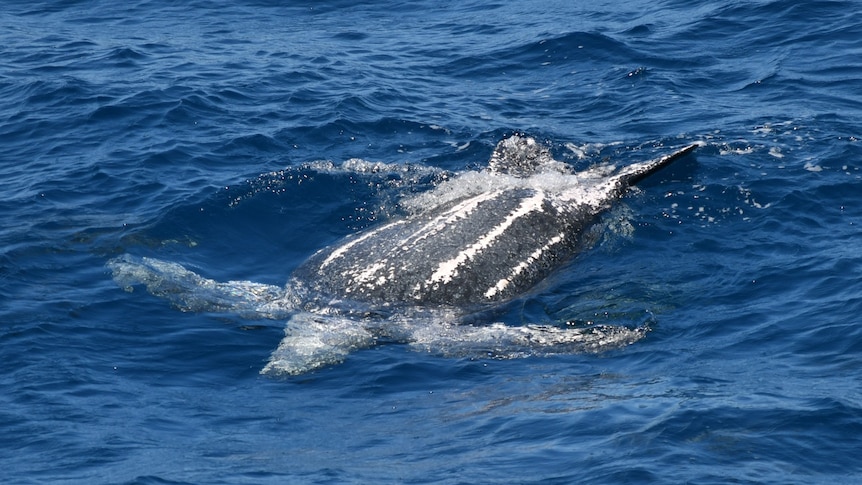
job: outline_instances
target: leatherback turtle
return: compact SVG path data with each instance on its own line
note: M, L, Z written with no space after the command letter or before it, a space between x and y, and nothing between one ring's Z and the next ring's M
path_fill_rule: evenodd
M554 159L547 148L528 136L514 135L497 144L486 170L466 171L405 202L406 214L348 237L312 255L294 273L285 287L238 281L220 283L202 277L174 263L125 255L109 261L115 280L124 288L143 282L152 293L167 297L184 310L223 310L273 318L289 317L284 337L261 372L268 374L297 374L342 361L349 352L385 341L407 342L419 348L446 354L464 355L479 353L503 357L603 349L628 344L642 337L645 329L606 325L583 328L566 328L550 324L508 325L500 323L465 323L468 316L475 316L524 294L583 249L589 228L635 183L695 150L695 143L656 159L615 169L605 166L579 172Z

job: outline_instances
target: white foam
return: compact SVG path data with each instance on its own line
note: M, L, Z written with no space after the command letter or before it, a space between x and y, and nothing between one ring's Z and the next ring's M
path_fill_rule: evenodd
M809 161L804 164L804 169L811 172L819 172L823 171L823 170L822 166L816 164L810 161Z
M310 169L322 173L341 174L339 173L358 174L376 174L380 173L403 174L415 174L425 176L437 174L443 171L438 168L419 164L403 163L392 163L371 161L359 158L351 158L339 164L326 160L319 160L310 162L303 164L300 168Z
M622 145L622 142L598 143L589 143L577 144L569 142L563 145L569 150L579 159L585 159L594 156L598 154L607 147Z
M610 186L606 184L608 177L614 170L613 165L601 165L576 173L563 173L555 169L541 171L528 177L521 177L484 171L480 172L466 172L444 181L430 191L406 197L400 201L400 205L407 211L414 214L458 200L468 198L487 193L497 193L501 191L515 189L529 189L546 193L548 198L568 202L575 202L596 205L606 197Z

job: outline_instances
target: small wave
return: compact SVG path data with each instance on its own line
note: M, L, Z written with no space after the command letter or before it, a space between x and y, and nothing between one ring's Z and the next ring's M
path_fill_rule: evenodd
M565 69L570 69L575 61L589 62L596 58L623 60L639 57L626 45L604 34L584 32L571 32L560 35L512 46L504 46L495 51L476 55L468 55L450 62L439 68L441 73L455 77L472 78L498 77L503 74L509 75L515 72L532 71L538 67L558 65Z
M228 205L234 207L263 193L284 194L289 188L309 183L320 175L332 176L345 181L356 191L364 187L374 199L381 199L382 211L387 212L396 210L393 203L387 210L385 206L387 200L399 197L399 193L404 190L415 190L419 187L428 187L450 177L450 173L435 167L419 164L392 163L366 160L358 158L351 158L338 164L328 160L318 160L305 163L301 165L263 174L253 179L246 180L244 189L236 189ZM364 182L359 188L354 182L358 179ZM357 197L361 200L368 201L369 197Z
M444 172L440 169L433 167L415 164L393 163L370 161L359 158L351 158L339 164L332 163L331 161L314 161L307 163L300 167L316 171L321 173L340 174L356 174L371 175L381 174L387 176L430 177L436 176Z

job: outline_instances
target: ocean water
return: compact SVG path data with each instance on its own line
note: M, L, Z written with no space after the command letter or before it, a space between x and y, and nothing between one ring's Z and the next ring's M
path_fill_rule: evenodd
M862 98L862 10L856 1L424 2L375 1L205 2L67 0L50 2L7 1L0 9L0 461L2 483L232 484L243 483L851 483L862 481ZM341 363L287 378L259 374L283 336L287 318L210 306L184 307L169 295L116 283L110 264L118 258L144 258L181 265L204 279L279 285L311 254L347 235L389 220L446 180L484 168L496 143L516 132L534 137L575 170L633 163L693 143L702 144L693 155L648 179L601 219L597 241L540 288L515 301L498 317L506 326L561 322L649 329L637 342L604 350L506 359L419 351L396 341L352 353Z

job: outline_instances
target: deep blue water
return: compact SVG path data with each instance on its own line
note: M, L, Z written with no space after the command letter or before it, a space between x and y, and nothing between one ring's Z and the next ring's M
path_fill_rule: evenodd
M17 483L852 483L862 480L862 171L862 11L856 1L461 2L173 2L162 0L126 2L82 1L4 2L0 16L0 482ZM614 230L506 316L510 325L543 317L628 325L649 314L651 331L642 341L608 352L505 360L444 357L393 344L355 352L342 364L282 380L258 375L283 335L284 322L214 311L183 312L141 287L127 293L113 281L107 262L124 253L180 263L208 278L279 284L313 251L395 214L401 197L433 188L441 174L482 168L496 143L516 130L534 136L579 170L607 160L624 165L669 148L703 141L695 155L647 181L607 218L634 230ZM381 164L379 171L349 169L353 158Z

